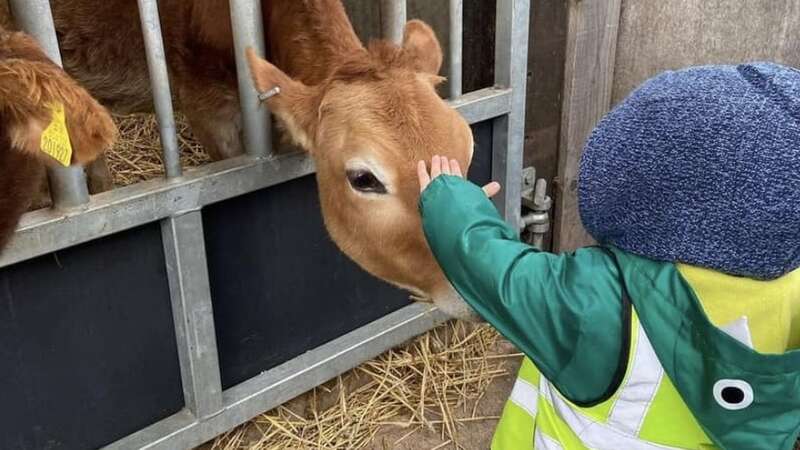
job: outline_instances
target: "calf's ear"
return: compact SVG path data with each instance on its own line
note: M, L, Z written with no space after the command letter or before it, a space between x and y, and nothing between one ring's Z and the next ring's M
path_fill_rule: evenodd
M283 125L295 143L311 153L315 149L314 140L319 120L319 108L321 97L319 89L315 87L306 85L299 81L293 79L278 68L264 59L258 56L252 48L247 48L247 58L253 81L258 92L263 95L269 93L273 94L263 100Z
M104 151L110 148L117 137L117 128L107 110L102 106L84 89L59 68L49 61L34 61L19 59L11 59L0 64L0 110L4 111L5 126L13 149L41 158L46 162L52 162L41 150L42 133L55 118L56 104L63 108L68 135L73 150L71 163L85 164L94 160Z
M419 20L413 20L408 22L405 28L402 48L405 57L411 67L415 70L422 73L430 75L438 75L441 69L443 62L443 52L439 41L433 29L425 23Z

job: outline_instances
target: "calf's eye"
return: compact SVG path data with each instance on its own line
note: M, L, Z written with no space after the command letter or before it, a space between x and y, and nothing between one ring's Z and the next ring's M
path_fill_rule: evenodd
M386 188L374 174L367 170L348 170L347 175L348 181L354 190L364 193L379 194L386 194L387 192Z

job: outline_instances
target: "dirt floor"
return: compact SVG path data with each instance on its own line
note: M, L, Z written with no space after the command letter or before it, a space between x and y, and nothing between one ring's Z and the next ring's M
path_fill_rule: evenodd
M508 366L510 374L493 380L488 387L484 396L479 400L477 410L479 416L493 418L470 422L457 424L456 439L463 450L484 450L490 448L492 438L499 416L512 388L521 359L516 357ZM455 443L448 439L443 438L440 431L424 429L415 429L410 435L408 430L398 427L386 427L377 434L370 445L365 448L372 450L413 450L434 449L453 450L457 448ZM476 402L467 405L470 411Z

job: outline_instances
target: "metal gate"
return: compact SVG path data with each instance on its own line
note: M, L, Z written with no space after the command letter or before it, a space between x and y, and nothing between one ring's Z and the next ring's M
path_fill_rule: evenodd
M33 212L24 217L13 240L0 257L0 274L39 257L108 238L151 224L159 224L163 248L184 406L180 411L141 428L107 446L120 449L143 448L173 449L194 447L322 383L445 320L444 316L429 306L411 303L235 385L223 389L208 266L204 216L209 206L280 185L315 173L313 163L306 154L273 155L268 114L259 104L244 59L244 49L250 45L264 55L264 35L260 0L230 0L247 155L215 163L184 174L180 163L167 68L156 0L138 0L162 144L166 179L142 183L89 197L82 169L56 169L49 173L56 208ZM530 0L497 0L495 86L464 94L461 88L463 15L463 0L450 0L450 103L472 124L490 121L492 130L491 175L506 188L496 203L506 218L514 224L519 222ZM10 0L17 25L37 38L54 61L61 61L48 0ZM401 41L406 17L406 0L382 0L385 38Z

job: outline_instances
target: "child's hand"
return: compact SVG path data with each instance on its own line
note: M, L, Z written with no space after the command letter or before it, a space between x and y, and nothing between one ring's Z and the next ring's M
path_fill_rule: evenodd
M432 158L430 174L428 173L427 166L425 161L419 161L418 166L418 175L420 186L420 192L423 192L431 182L434 179L440 175L451 175L464 178L459 163L455 160L451 160L437 155ZM497 194L501 189L501 185L496 182L492 182L483 187L484 193L490 198Z

